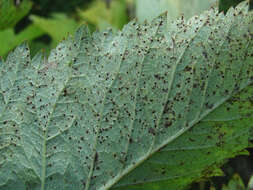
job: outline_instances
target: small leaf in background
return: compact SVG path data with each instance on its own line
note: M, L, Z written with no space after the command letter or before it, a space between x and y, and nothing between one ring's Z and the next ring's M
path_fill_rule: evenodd
M14 27L18 21L22 19L25 15L27 15L30 10L32 6L32 5L31 1L27 0L24 0L17 4L16 5L14 0L0 0L0 30L2 30L10 27Z
M242 179L238 174L234 174L230 180L229 181L227 185L225 184L223 184L221 190L245 190L247 189L246 188ZM216 187L211 186L210 189L211 190L219 190L215 188ZM246 190L251 190L252 189L248 189Z
M151 20L167 10L168 14L168 20L172 20L178 17L183 14L185 17L187 19L191 17L196 14L200 13L205 10L207 9L217 1L215 0L137 0L136 3L136 16L141 23L145 20L151 21Z
M235 174L229 182L228 185L223 185L222 190L246 190L246 188L241 178L238 174Z
M84 11L83 10L79 10L79 16L83 19L92 24L96 26L101 30L103 30L109 27L112 27L116 29L120 29L126 24L128 20L127 11L127 2L124 0L110 0L112 1L106 3L105 1L97 0L91 4L90 8Z
M253 175L252 175L249 181L248 188L248 190L253 190Z
M29 41L30 42L34 39L44 34L44 33L45 32L35 25L31 24L33 25L30 25L16 35L13 29L14 28L11 28L0 31L0 40L1 44L0 51L0 56L4 56L11 50L21 43L25 40Z
M69 19L66 15L58 13L54 13L51 18L45 18L37 16L34 15L30 16L30 18L36 26L42 30L49 35L52 39L52 47L55 47L57 43L65 38L70 34L74 34L74 33L76 29L79 25L74 19L70 18Z

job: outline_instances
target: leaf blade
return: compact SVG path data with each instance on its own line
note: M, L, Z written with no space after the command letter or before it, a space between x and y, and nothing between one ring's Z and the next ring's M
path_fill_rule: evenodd
M230 21L240 28L232 30L231 39L226 37L230 29L227 25L223 30L217 31L230 18L222 15L217 15L217 11L213 10L199 17L192 18L186 23L182 18L169 25L162 15L150 24L137 25L134 21L124 28L123 32L113 34L110 30L103 33L96 32L91 37L85 29L81 29L77 32L76 37L65 40L52 51L50 57L46 59L39 55L30 61L28 48L24 47L17 48L1 67L1 103L7 110L1 109L1 154L3 158L4 169L13 164L22 166L15 174L7 173L9 178L1 179L1 186L19 184L23 187L47 189L61 188L92 189L108 189L123 177L149 158L156 152L166 145L171 143L232 96L250 84L253 76L251 56L252 48L250 43L252 36L252 14L247 12L247 7L244 3L235 10L231 10L231 14L238 15ZM217 44L228 57L219 57L219 51L212 50ZM199 79L208 73L214 81L204 82ZM193 94L193 85L198 83L200 95ZM206 49L211 50L210 56L202 51ZM190 106L191 99L195 101L195 107ZM26 170L29 175L19 178ZM231 73L226 71L231 71L237 76L233 79ZM236 51L244 53L246 59L238 53ZM19 157L23 159L13 159L12 156ZM215 85L219 85L220 89L216 89ZM218 60L224 61L223 66ZM231 57L231 64L227 63ZM242 67L235 67L240 63ZM232 49L234 54L230 55ZM213 94L214 89L217 94ZM12 138L13 133L16 138Z

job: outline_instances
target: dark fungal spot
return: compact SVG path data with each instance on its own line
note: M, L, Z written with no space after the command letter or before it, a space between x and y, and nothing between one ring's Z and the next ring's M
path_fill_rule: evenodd
M172 124L172 122L170 121L165 123L165 128L167 128L171 126Z
M208 139L212 139L212 136L208 135L207 137Z
M155 130L154 129L150 127L148 131L150 134L155 135Z
M195 82L193 85L193 88L197 88L198 86L197 82L196 84Z
M98 157L99 157L97 152L96 151L94 161L97 162L98 161Z
M83 186L84 186L85 188L86 184L85 180L83 180L81 181Z
M190 66L186 66L184 70L185 71L191 71L191 67Z
M213 104L205 103L205 107L208 109L212 109L213 108Z
M190 137L189 139L191 142L195 142L195 140Z
M159 80L160 80L160 76L157 74L155 74L154 77Z
M208 56L207 52L203 51L202 53L205 58L206 58L207 60Z

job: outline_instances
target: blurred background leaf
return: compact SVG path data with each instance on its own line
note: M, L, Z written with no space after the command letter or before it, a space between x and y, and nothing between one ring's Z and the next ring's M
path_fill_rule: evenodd
M109 27L111 27L115 29L121 29L128 21L127 8L127 4L126 0L113 0L107 1L109 0L103 1L99 0L95 0L91 5L89 9L85 10L80 10L78 11L79 15L82 19L86 20L91 24L97 26L98 29L103 30Z
M19 33L17 34L16 35L12 27L4 30L0 30L0 40L1 44L0 51L0 55L5 55L11 50L20 44L25 40L26 40L29 42L34 39L40 36L45 32L35 25L30 25L27 27Z
M33 15L30 16L30 18L33 22L33 24L50 36L52 39L52 44L51 44L54 48L58 43L58 42L64 39L64 37L68 36L70 33L71 35L75 32L79 25L73 18L68 17L64 14L60 13L54 13L56 14L52 14L51 18L44 18L39 16Z
M184 15L187 19L191 17L196 14L198 14L207 9L212 5L215 5L216 0L137 0L136 3L136 16L140 22L144 22L142 21L147 20L149 21L166 11L168 12L168 19L174 19L180 16L180 15Z
M252 190L253 188L253 175L252 175L249 181L248 188L248 190Z
M225 184L223 184L221 190L252 190L253 188L253 176L251 176L251 178L247 186L247 188L243 181L241 177L237 174L234 174L229 181L227 185ZM213 186L212 187L211 185L210 190L218 190Z
M223 185L222 190L246 190L246 188L241 178L238 174L235 174L231 180L229 181L228 185Z
M11 0L0 0L0 30L2 30L10 27L14 27L18 21L20 21L24 16L28 14L28 13L32 7L32 2L28 0L23 0L22 2L15 0L17 1Z

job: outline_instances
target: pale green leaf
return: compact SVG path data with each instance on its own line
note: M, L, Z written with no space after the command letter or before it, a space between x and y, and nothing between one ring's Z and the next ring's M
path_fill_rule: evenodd
M84 26L78 30L74 38L69 38L61 43L51 53L48 59L39 53L30 60L29 49L25 44L18 47L0 66L0 189L27 189L36 190L71 189L80 190L107 189L113 186L122 189L144 189L146 181L148 189L181 189L196 179L222 174L218 168L226 158L245 153L241 151L248 146L249 132L252 128L252 117L253 45L253 13L248 11L248 7L243 3L238 6L236 10L231 9L226 16L213 9L188 21L181 19L167 23L167 15L163 15L148 24L138 24L134 21L125 26L122 31L115 34L111 31L97 32L91 35ZM160 184L150 183L160 181Z
M248 190L252 190L253 188L253 175L252 175L249 181L248 188Z

